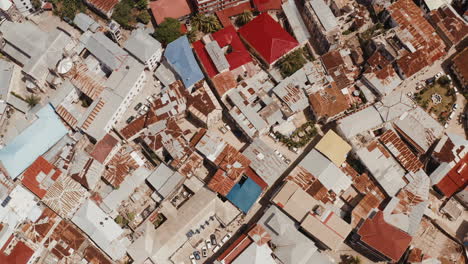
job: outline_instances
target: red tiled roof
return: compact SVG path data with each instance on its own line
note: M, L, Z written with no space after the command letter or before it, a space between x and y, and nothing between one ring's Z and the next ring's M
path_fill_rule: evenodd
M228 144L223 150L216 158L214 161L215 164L219 166L219 168L226 172L227 176L236 182L240 178L243 173L249 166L251 162L248 158L232 146Z
M111 264L112 262L108 260L100 250L93 246L88 246L84 251L84 259L90 263L91 264Z
M450 197L459 190L465 188L468 184L468 153L464 158L457 163L437 185L436 185L439 190L443 192L446 197Z
M271 64L296 47L300 44L293 37L282 28L280 24L273 19L268 13L263 13L239 29L239 33L246 42L254 48L265 61Z
M119 1L117 0L86 0L86 1L97 9L105 13L107 13L110 11L117 5Z
M26 237L35 243L39 243L47 236L50 231L61 219L58 215L49 208L45 207L40 217L33 223L27 223L21 228Z
M201 40L200 40L193 43L192 44L194 50L203 67L204 70L208 76L210 78L214 77L218 72L214 64L210 58L208 53L205 48L205 46Z
M270 10L281 10L282 8L282 1L280 0L253 0L254 5L258 11L262 12Z
M241 66L246 64L252 61L252 59L248 51L240 39L234 27L230 26L216 32L211 35L218 43L220 47L224 47L230 45L232 49L231 53L226 54L226 58L230 65L230 70L234 70Z
M61 171L57 168L51 164L41 156L33 162L23 174L22 184L26 187L32 192L42 199L45 195L49 186L61 175ZM38 181L38 177L40 173L44 174L42 181L46 179L50 176L50 185L47 186ZM48 174L53 173L52 176Z
M248 233L249 236L254 240L257 245L261 246L267 243L271 240L271 238L270 234L266 231L264 227L258 224L256 224Z
M179 19L179 18L190 14L191 12L190 6L186 0L158 0L149 3L149 5L154 18L157 24L161 24L166 18L172 18Z
M14 235L11 235L1 250L0 255L0 263L24 264L26 264L27 263L34 253L34 251L23 242L18 240ZM11 248L9 254L6 254L5 251L10 245L13 245L13 243L16 243L12 249Z
M218 95L218 96L222 97L226 92L236 87L237 85L237 81L235 78L234 74L230 71L229 71L217 75L213 77L212 81Z
M224 28L225 27L232 26L232 24L229 18L236 15L240 14L246 10L252 10L252 6L251 6L250 2L246 2L231 7L226 9L220 10L216 12L216 15L220 21Z
M383 212L379 211L371 218L366 219L362 226L360 228L357 233L361 236L361 241L394 261L398 261L407 249L412 239L411 236L392 225L385 222Z
M95 146L93 150L90 154L94 159L101 163L103 163L114 147L117 145L118 141L114 137L109 134L106 134Z
M127 150L126 148L122 147L112 158L108 163L105 171L103 177L106 181L114 187L118 187L132 171L138 168L138 165L133 157L130 155L133 150Z
M444 35L450 42L450 46L458 43L468 35L468 26L459 15L455 13L453 9L448 6L443 6L435 10L430 13L429 18L432 23L435 24L436 29Z

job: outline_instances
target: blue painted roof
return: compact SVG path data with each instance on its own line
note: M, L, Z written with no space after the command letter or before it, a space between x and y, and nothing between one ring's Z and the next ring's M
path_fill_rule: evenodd
M13 139L10 143L0 150L0 160L10 176L14 179L33 163L37 158L48 150L62 138L68 131L54 111L51 105L48 104L38 111L37 114L38 119Z
M249 177L243 184L237 183L231 190L226 197L229 200L241 210L245 213L247 213L260 195L262 191L261 187L251 179Z
M164 55L167 60L178 74L187 88L193 86L197 82L203 79L204 76L195 58L188 40L185 35L172 42L167 45Z

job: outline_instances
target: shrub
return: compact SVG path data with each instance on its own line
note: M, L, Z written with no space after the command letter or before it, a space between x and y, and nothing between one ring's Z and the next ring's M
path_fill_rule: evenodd
M182 34L180 30L181 24L180 26L180 22L176 19L170 18L166 18L164 22L163 22L156 28L154 34L153 32L153 37L154 37L159 41L165 45L175 40L181 36Z

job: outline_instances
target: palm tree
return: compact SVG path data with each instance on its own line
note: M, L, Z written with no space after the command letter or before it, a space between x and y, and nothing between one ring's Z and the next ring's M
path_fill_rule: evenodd
M188 31L186 35L187 35L187 37L191 43L195 42L197 39L197 35L198 31L197 29L193 27L192 29Z
M38 104L40 101L40 97L35 96L35 95L32 94L30 95L29 96L25 98L25 100L31 108Z
M237 17L236 22L238 26L242 26L246 24L252 20L253 16L252 12L249 10L245 10Z
M191 20L191 22L192 26L201 31L205 33L212 33L217 31L221 29L221 25L218 19L213 15L205 15L201 13L196 14Z

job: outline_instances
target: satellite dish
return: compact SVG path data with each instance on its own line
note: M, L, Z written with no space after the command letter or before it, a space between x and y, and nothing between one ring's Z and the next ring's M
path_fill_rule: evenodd
M60 61L57 67L57 70L59 74L64 74L70 71L73 66L73 62L72 59L68 58L64 58L64 59Z

